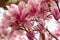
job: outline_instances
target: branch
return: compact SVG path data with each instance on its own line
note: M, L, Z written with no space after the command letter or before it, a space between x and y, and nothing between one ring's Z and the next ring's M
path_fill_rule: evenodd
M0 0L0 7L2 7L6 9L6 5L15 4L17 4L21 1L27 2L27 0Z
M56 39L57 40L58 40L57 37L55 37L47 28L46 31L48 31L50 35Z
M55 0L56 3L59 10L60 12L59 3L58 5L58 0Z

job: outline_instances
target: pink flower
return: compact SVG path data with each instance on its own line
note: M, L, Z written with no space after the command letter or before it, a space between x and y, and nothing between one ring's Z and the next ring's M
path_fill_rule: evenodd
M34 32L32 31L28 31L26 34L29 40L34 40Z
M44 31L44 29L42 25L38 24L37 26L33 27L35 31L36 29L38 32L42 32L43 29Z
M60 14L58 9L54 8L56 9L52 9L52 13L55 19L58 20L60 18Z
M12 4L9 6L6 7L9 8L5 11L3 20L4 24L8 26L9 28L9 26L13 28L12 29L9 34L10 38L14 32L18 32L16 33L22 35L23 34L25 30L21 30L20 28L24 29L25 28L31 28L33 26L33 22L29 20L28 16L30 16L30 13L29 15L31 8L32 7L27 5L29 4L25 4L25 3L21 1L19 4L19 5ZM21 8L20 9L20 7L21 7ZM17 31L17 29L18 29L18 30Z
M51 1L50 5L51 5L50 9L53 16L54 16L56 20L60 18L60 15L59 10L56 3L53 1Z
M49 10L49 8L46 1L41 1L40 3L39 1L38 7L38 11L43 12L45 11L46 12L50 11Z
M7 40L10 32L9 31L8 29L7 31L8 27L2 22L0 22L0 38L1 36L0 40L3 40L1 39L6 40Z
M35 36L34 30L38 31L39 32L41 36L45 36L45 27L44 29L45 24L45 20L49 19L50 18L51 19L52 18L51 15L53 15L56 20L59 19L60 16L58 8L56 4L53 0L28 0L28 2L26 3L22 1L20 1L20 3L18 5L12 4L9 6L7 6L7 10L5 10L4 15L4 17L2 21L4 22L2 23L0 23L0 28L2 31L0 33L1 34L3 35L4 34L4 35L8 35L9 34L9 37L13 38L11 40L15 40L14 37L16 37L16 35L20 35L20 36L24 34L24 32L26 32L26 36L27 36L29 40L34 40L34 36ZM56 36L59 36L60 35L59 32L60 29L58 27L58 31L57 29L55 33L52 33ZM47 35L47 39L45 40L51 40L52 39L48 33ZM9 32L8 31L7 29L6 31L7 27L11 27L11 31ZM35 25L37 26L33 26L35 21L39 24ZM19 39L22 40L24 39ZM31 30L30 31L30 29L31 29ZM15 33L15 34L14 35L14 33ZM2 34L2 33L3 33L3 34Z
M20 4L24 2L21 2L20 2L19 6L13 4L10 6L8 6L8 9L4 15L4 20L7 21L6 23L11 26L17 26L15 25L19 26L18 25L23 23L25 26L26 27L29 22L29 25L31 25L27 27L31 27L32 26L31 21L30 22L27 18L29 15L29 11L27 11L31 9L30 8L28 5L27 7L25 3L25 7L23 7L22 6L22 4ZM23 8L25 9L20 9L19 7L21 6L22 8ZM23 3L23 5L24 5L24 4ZM7 14L7 12L8 12L8 13Z

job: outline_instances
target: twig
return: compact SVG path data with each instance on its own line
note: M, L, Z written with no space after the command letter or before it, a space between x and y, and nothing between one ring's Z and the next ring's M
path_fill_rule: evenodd
M55 0L56 3L59 10L60 12L59 3L58 5L58 0Z
M50 35L56 39L57 40L58 40L57 37L55 37L47 28L46 31L48 31Z

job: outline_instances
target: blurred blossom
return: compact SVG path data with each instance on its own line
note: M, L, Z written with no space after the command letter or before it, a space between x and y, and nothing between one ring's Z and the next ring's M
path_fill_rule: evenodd
M27 39L31 40L38 39L36 38L35 37L35 33L36 35L38 31L39 35L39 40L46 40L44 39L48 40L52 40L54 37L53 38L52 34L57 37L59 37L60 35L60 30L59 32L60 28L60 24L57 20L60 18L60 14L57 4L56 5L55 1L51 0L47 1L49 0L28 0L27 3L22 1L20 1L18 5L14 4L8 5L6 5L7 9L5 10L2 8L0 8L0 9L4 11L0 12L1 16L0 19L2 19L0 23L0 31L1 29L0 34L1 40L3 39L4 40L25 40L24 37L21 37L25 35L27 38ZM47 29L51 31L49 31L45 30ZM51 32L51 34L48 33Z

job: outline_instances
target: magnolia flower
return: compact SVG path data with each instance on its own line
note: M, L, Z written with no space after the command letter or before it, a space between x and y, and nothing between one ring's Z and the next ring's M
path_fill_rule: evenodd
M31 21L28 20L27 17L28 17L29 13L28 11L30 8L28 9L28 7L27 6L23 9L21 11L18 7L18 6L14 4L12 4L11 6L9 6L7 12L5 12L4 17L6 17L4 18L5 21L7 21L6 23L11 26L18 26L18 25L23 24L25 25L25 27L27 27L26 25L29 24L30 26L28 26L28 27L31 27L32 25ZM18 4L21 5L21 4ZM19 10L20 10L20 11ZM8 13L7 13L8 12ZM9 18L8 18L9 17ZM6 18L6 19L5 19Z
M49 4L51 5L50 9L52 14L55 18L56 20L60 18L60 15L59 10L57 4L53 1L52 0Z
M29 20L28 19L29 14L30 6L28 7L26 3L24 9L22 6L23 9L18 8L23 5L22 4L18 4L20 5L18 6L14 4L10 5L12 6L7 6L8 9L5 11L3 21L5 25L12 27L12 29L10 33L9 34L10 38L14 32L15 30L17 33L23 34L25 30L25 28L31 28L33 26L33 22ZM20 30L21 27L22 30ZM23 3L22 1L21 3ZM28 24L28 25L27 26L27 24ZM16 31L16 30L17 30L18 31Z
M22 36L21 35L26 35L29 40L34 40L35 37L35 34L34 31L36 31L40 33L40 38L41 38L41 40L45 40L46 37L46 40L51 40L52 39L52 35L51 34L47 34L47 37L45 36L46 35L45 33L47 32L50 32L46 30L46 28L44 26L46 25L45 20L51 19L52 18L51 15L53 15L53 16L56 20L59 19L60 16L59 11L57 6L56 3L53 0L28 0L27 3L23 2L23 1L20 1L20 3L17 6L16 4L12 4L9 6L7 5L7 10L5 10L5 12L4 12L4 17L2 21L3 23L0 24L0 26L1 28L0 28L2 30L3 29L3 31L0 32L1 35L3 33L4 35L8 35L8 38L12 40L15 40L14 38L16 38L16 35ZM7 30L8 27L11 27L11 31L9 32ZM37 22L38 24L36 26L34 26L34 23ZM57 33L59 32L59 30L58 31L56 31L56 33L53 33L57 35ZM51 36L51 37L48 37L48 36ZM24 34L26 32L26 34ZM23 38L22 40L24 40ZM14 34L14 33L16 33ZM47 39L47 38L49 38ZM21 40L21 39L20 39Z
M28 31L26 34L29 40L34 40L34 32L32 31Z

